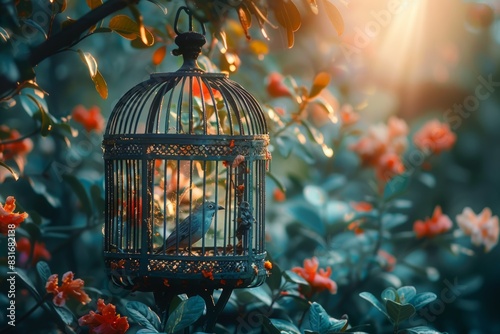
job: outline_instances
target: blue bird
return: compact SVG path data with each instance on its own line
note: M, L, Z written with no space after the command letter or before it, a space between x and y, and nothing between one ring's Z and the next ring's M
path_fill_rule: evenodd
M178 240L178 247L179 249L188 247L200 240L209 229L216 211L225 209L223 207L211 201L206 201L204 204L199 206L192 210L192 213L181 222L172 232L168 237L162 247L156 251L157 254L163 252L163 250L168 251L175 248L177 245L177 238ZM204 221L202 226L203 214L204 216ZM192 235L189 237L189 232Z

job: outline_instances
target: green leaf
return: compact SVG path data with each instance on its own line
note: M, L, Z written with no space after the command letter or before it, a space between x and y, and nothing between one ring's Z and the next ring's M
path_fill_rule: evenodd
M86 190L82 183L75 176L68 174L63 175L63 180L68 183L75 193L80 201L83 209L87 216L87 217L91 217L93 212L91 202Z
M152 311L148 306L140 302L135 301L131 301L126 304L126 308L131 319L132 319L140 325L156 332L160 329L161 325L160 320L157 314Z
M169 333L177 332L186 328L198 320L203 314L205 310L205 303L203 299L199 296L193 296L187 300L180 303L179 305L169 317L167 321L165 331Z
M268 319L267 317L263 316L261 317L265 320L263 322L264 328L268 329L268 333L275 333L282 334L280 333L295 334L301 334L300 330L292 323L288 321L281 319ZM267 326L266 327L267 324L270 328L274 328L274 330L269 330Z
M17 268L16 268L15 272L17 273L17 277L19 277L24 283L33 296L34 296L38 299L41 299L41 297L37 290L35 286L24 270L25 269Z
M281 285L282 273L280 268L277 263L276 263L270 258L268 253L268 257L267 260L271 261L271 262L273 266L270 272L270 276L266 279L266 283L269 287L271 290L275 290L279 289Z
M289 212L292 216L292 217L305 226L310 228L314 231L321 235L324 235L325 231L324 225L317 211L311 208L304 205L294 205L288 207Z
M260 302L267 306L271 305L272 301L271 295L271 291L266 288L268 287L265 285L250 289L239 289L234 292L240 302L247 304L258 302Z
M311 329L320 333L325 333L339 331L344 328L347 322L347 319L337 319L330 317L321 305L315 302L313 302L308 312L310 329Z
M65 324L70 325L73 323L74 319L75 318L73 314L67 307L63 306L61 307L55 306L54 308L60 318Z
M2 161L0 161L0 166L8 170L16 181L19 179L19 175L9 166Z
M398 287L397 292L401 303L405 304L406 303L410 303L410 300L415 297L416 293L416 291L415 287L411 286L404 286L399 288Z
M37 108L41 118L41 135L43 136L47 136L50 132L54 123L54 122L50 115L39 100L33 96L28 94L27 97L33 102L34 102Z
M258 316L261 318L262 322L263 329L265 330L264 332L268 334L280 334L282 333L280 329L279 329L272 323L270 319L260 314Z
M387 183L384 189L384 193L383 195L384 199L386 202L402 194L407 188L409 184L410 178L410 174L408 173L403 173L405 174L398 175L396 176Z
M160 8L164 14L165 15L167 15L168 11L166 6L163 4L162 4L160 0L146 0L154 4Z
M52 274L50 268L47 263L43 261L39 261L36 265L37 272L40 278L40 281L44 284L46 283L48 279Z
M386 312L385 307L375 296L368 292L363 292L359 294L360 297L368 301L369 302L377 309L381 312L388 317L388 315Z
M168 314L171 314L181 303L182 302L188 300L188 298L186 294L181 294L175 296L170 303L169 307Z
M424 292L426 293L420 293L416 295L410 300L408 302L410 303L418 310L435 300L437 297L434 293L428 292Z
M391 300L386 300L386 307L387 313L394 324L398 324L406 320L412 316L416 311L415 307L410 304L402 304L395 302Z
M396 213L384 213L382 217L382 223L385 230L389 230L407 222L408 220L408 216L404 214Z
M406 330L408 333L419 334L444 334L429 327L425 326L417 326L419 327L415 327L406 329Z
M400 302L399 297L399 296L396 289L392 287L388 287L390 288L386 288L381 294L382 301L383 300L389 300L393 301Z
M297 284L304 287L310 287L309 283L302 277L294 272L290 270L287 270L283 272L283 276L287 282L289 282Z
M281 183L279 179L270 172L267 172L266 174L278 187L283 193L286 193L286 187Z

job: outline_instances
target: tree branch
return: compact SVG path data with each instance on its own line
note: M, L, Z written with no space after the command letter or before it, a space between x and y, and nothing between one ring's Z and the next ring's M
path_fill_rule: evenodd
M113 13L124 8L128 5L138 3L140 0L109 0L102 5L94 9L83 16L74 23L52 36L32 50L29 59L30 64L34 67L45 59L53 55L62 49L71 45L76 40L86 31L101 20Z

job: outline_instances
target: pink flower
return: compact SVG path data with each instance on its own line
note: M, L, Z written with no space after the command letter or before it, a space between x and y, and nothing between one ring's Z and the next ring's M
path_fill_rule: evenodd
M452 228L452 222L448 216L443 214L440 206L436 206L432 217L425 220L424 221L418 220L414 223L413 229L415 233L417 238L429 237L433 237L437 235L442 234L446 232Z
M415 144L419 149L432 152L434 154L438 154L446 150L449 150L454 144L456 140L456 136L450 129L448 123L442 123L437 120L432 120L427 123L416 133L413 138Z
M330 277L332 271L330 267L327 267L325 271L325 269L319 269L318 273L319 263L318 258L314 257L313 258L304 260L304 267L298 267L292 268L292 271L305 279L309 283L311 287L313 292L317 292L327 290L334 295L337 291L337 285Z
M353 108L350 104L346 104L341 107L340 112L340 118L342 122L342 127L347 127L357 123L359 121L360 117L358 113L354 112Z
M485 252L489 252L498 242L499 232L499 221L498 216L492 216L492 211L488 208L484 208L482 212L477 215L468 207L466 207L461 214L457 215L456 219L459 226L466 235L470 235L472 243L477 246L484 245L485 249Z
M404 120L394 117L390 117L387 124L378 124L369 128L368 133L362 137L357 142L350 146L350 149L357 153L361 160L361 164L366 167L374 167L376 170L376 174L379 180L386 183L391 178L404 172L405 168L402 162L401 157L407 147L407 142L408 126Z

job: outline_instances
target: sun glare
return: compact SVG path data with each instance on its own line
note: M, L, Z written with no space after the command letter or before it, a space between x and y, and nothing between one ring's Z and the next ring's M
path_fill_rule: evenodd
M425 55L425 32L426 18L428 7L428 0L417 0L415 1L403 1L399 9L390 16L390 22L388 22L385 30L379 41L377 55L374 60L375 64L374 68L378 71L382 71L384 78L395 83L409 83L418 79L419 75L419 68Z

